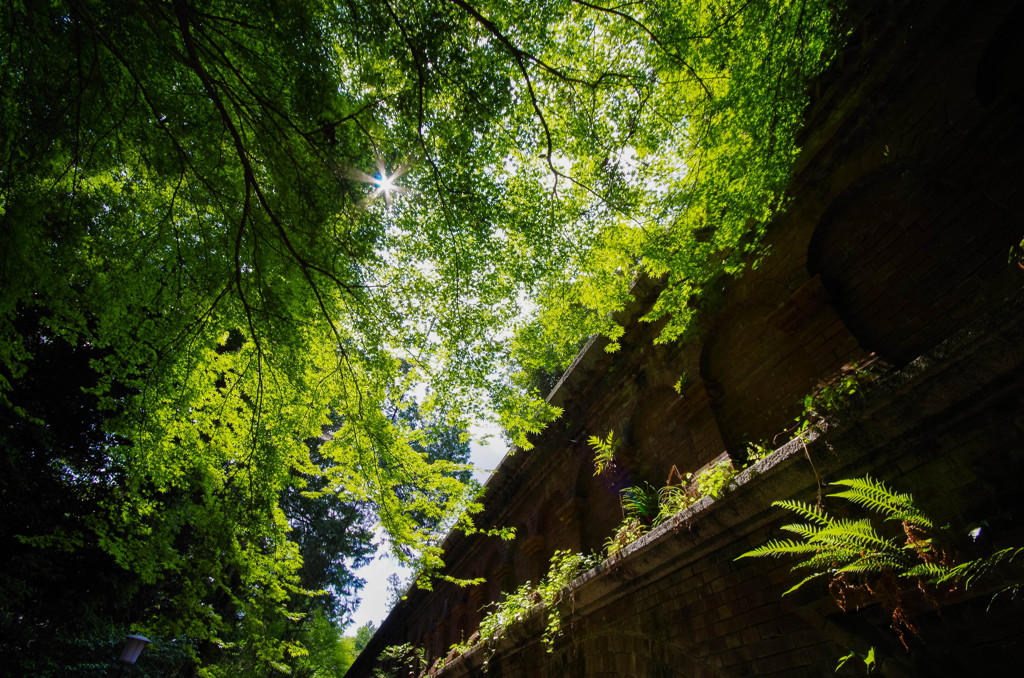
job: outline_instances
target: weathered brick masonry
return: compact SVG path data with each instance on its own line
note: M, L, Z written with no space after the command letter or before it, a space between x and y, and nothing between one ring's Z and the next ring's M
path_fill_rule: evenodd
M621 519L618 490L645 481L660 487L672 466L692 472L725 452L742 462L746 442L764 439L782 444L805 395L846 364L876 352L893 371L811 442L792 441L740 476L734 489L717 501L702 501L576 582L564 606L565 631L550 654L540 640L543 612L539 610L500 641L447 663L442 675L549 676L831 676L838 657L874 646L890 675L1003 675L1019 663L1024 642L1021 608L1002 601L986 613L991 591L980 589L917 615L921 637L902 647L877 605L841 614L822 585L785 598L780 594L797 581L784 561L734 558L776 536L784 516L769 507L773 499L816 497L818 482L870 473L912 493L939 521L964 526L985 519L998 547L1024 543L1020 522L1024 503L1024 271L1006 255L1024 234L1024 97L1016 83L1024 81L1024 10L1010 2L853 2L850 42L815 89L788 211L768 231L770 254L756 270L721 284L720 299L702 317L698 339L668 346L651 343L661 327L636 322L659 294L657 282L638 282L635 303L619 318L628 326L621 351L608 355L599 338L586 347L549 397L565 414L537 439L535 451L507 456L490 481L481 524L516 526L515 542L451 534L445 543L450 572L457 577L484 577L488 583L468 590L447 585L414 593L390 615L348 676L370 676L374 658L389 644L412 642L425 647L433 660L474 632L486 604L528 579L537 580L555 549L598 551ZM611 430L625 441L613 477L594 477L587 437ZM690 384L680 396L672 387L685 373Z

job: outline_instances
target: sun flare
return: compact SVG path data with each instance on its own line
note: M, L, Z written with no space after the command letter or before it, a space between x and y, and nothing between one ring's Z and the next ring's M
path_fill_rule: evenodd
M408 190L397 184L397 180L408 171L409 166L406 162L398 166L393 172L389 174L383 159L378 156L376 162L378 172L375 177L353 168L347 168L342 173L348 178L375 186L374 190L359 201L359 206L365 209L375 202L377 198L383 196L388 209L392 206L394 194L408 195Z

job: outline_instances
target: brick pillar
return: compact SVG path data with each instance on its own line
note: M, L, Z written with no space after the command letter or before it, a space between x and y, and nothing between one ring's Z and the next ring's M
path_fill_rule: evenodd
M446 619L437 623L435 628L433 654L440 657L445 655L450 644L447 640L447 632L449 627L448 620Z
M557 545L559 549L568 549L579 553L582 549L582 519L584 512L584 501L577 497L573 497L557 510L557 518L562 524L566 540L564 544Z
M546 573L547 563L542 561L545 544L545 540L544 535L537 534L524 541L521 545L520 550L527 560L527 575L529 580L535 583Z
M453 607L452 611L449 635L449 645L456 642L463 642L468 635L465 627L466 623L465 616L467 607L463 604L458 604Z
M511 562L504 562L497 566L493 574L496 585L494 592L494 600L499 600L501 597L500 592L511 590L514 586L514 568Z
M424 649L425 647L428 662L438 655L433 645L434 637L432 633L428 632L423 637L421 642Z
M696 457L693 461L698 466L703 465L726 450L724 434L720 427L716 410L723 394L722 387L716 382L710 379L702 379L685 391L687 406L681 419L683 424L689 428L692 438ZM691 463L688 459L687 464Z
M466 630L470 634L478 629L479 623L484 613L480 609L489 602L486 589L483 585L478 585L469 590Z

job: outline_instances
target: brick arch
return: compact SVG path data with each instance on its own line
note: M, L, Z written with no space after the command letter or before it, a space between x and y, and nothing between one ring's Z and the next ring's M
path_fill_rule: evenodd
M428 658L434 656L432 626L427 615L422 615L409 634L410 640L415 644L423 647L429 656Z
M935 346L961 326L963 319L999 301L986 291L1008 274L1007 253L1024 231L1021 219L1011 216L970 179L963 177L948 181L929 178L926 172L910 172L897 165L873 171L846 190L823 215L810 241L807 270L821 278L831 304L863 347L900 367Z
M486 613L486 608L491 601L488 590L488 571L484 569L479 569L472 578L481 578L485 582L467 588L466 603L466 613L465 630L467 637L471 636L479 627L480 622Z
M736 459L745 457L745 443L766 440L771 442L789 427L802 408L802 401L822 376L838 370L844 363L862 356L863 352L830 305L828 295L817 276L806 280L800 286L791 286L751 275L733 305L717 317L716 322L705 336L700 355L700 377L704 382L723 445Z
M426 647L427 652L431 657L442 656L450 644L448 640L451 625L450 602L448 598L443 598L439 606L432 609L430 615L430 645Z

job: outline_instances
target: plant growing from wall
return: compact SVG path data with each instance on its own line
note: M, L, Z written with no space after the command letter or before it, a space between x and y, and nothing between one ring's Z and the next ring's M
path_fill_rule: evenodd
M741 469L736 469L730 459L724 459L696 474L688 473L683 477L674 466L666 484L657 493L656 510L651 514L648 490L634 486L622 490L623 521L604 545L607 557L614 556L629 544L643 536L653 527L660 525L706 496L717 499ZM879 359L873 353L862 361L844 366L837 376L819 385L805 397L803 411L796 419L796 425L786 430L800 435L819 424L826 414L833 413L847 406L855 395L867 384L877 380ZM588 441L595 451L595 475L600 475L612 467L619 442L610 431L606 439L592 435ZM767 441L748 444L745 468L769 456L774 451ZM687 378L683 374L676 390L681 392L681 386ZM673 482L673 476L679 479L678 485Z
M737 473L729 459L724 459L696 474L688 473L681 478L678 485L669 483L659 490L659 510L653 525L660 525L706 496L716 499L720 497L729 483Z
M625 488L620 494L624 520L604 544L606 557L612 557L656 526L660 525L705 497L719 498L739 471L730 459L724 459L697 473L688 473L683 477L674 466L665 485L652 497L650 486L645 487L635 486ZM872 354L859 362L845 365L836 376L820 384L804 398L803 412L796 419L796 425L786 430L800 435L819 424L825 416L845 408L864 386L877 380L882 363ZM591 436L588 442L595 451L595 476L604 473L614 467L614 457L621 441L610 431L607 437ZM774 450L767 440L748 444L745 468L771 455ZM686 376L682 375L677 390L681 392ZM678 484L673 482L673 478L678 478Z
M645 525L634 519L625 519L617 528L613 535L606 540L604 544L604 554L609 558L614 556L627 546L640 538L649 531L649 526Z
M558 605L563 601L568 585L581 574L598 563L594 555L585 555L561 549L552 555L548 571L535 586L528 582L506 595L480 623L479 632L483 642L496 640L510 627L525 620L535 607L543 605L547 620L542 638L549 652L553 650L554 641L561 634L562 620Z
M853 651L839 659L838 663L835 670L837 672L845 665L851 662L855 664L864 664L866 675L870 675L876 672L878 665L876 658L875 647L870 647L867 653L863 654Z
M725 489L737 473L730 459L723 459L698 474L695 480L698 490L698 494L702 497L710 497L714 499L721 497Z
M938 576L935 583L961 585L966 589L975 584L998 584L999 589L993 596L993 603L996 598L1005 594L1012 599L1019 598L1024 587L1024 547L1009 547L997 551L986 557L969 560L955 566Z
M698 502L703 497L719 498L738 472L729 459L724 459L696 474L688 473L682 477L674 467L667 484L655 493L650 485L628 487L622 490L623 521L612 536L605 543L605 555L611 557L658 525L662 524L678 513ZM679 477L679 484L672 484L673 477Z
M675 383L674 383L672 388L676 391L677 394L682 395L693 383L689 376L683 373Z
M1009 252L1008 263L1012 264L1015 263L1022 269L1024 269L1024 238L1021 242L1011 247Z
M771 455L775 450L767 441L763 440L754 443L748 443L746 448L747 465L752 465Z
M918 633L906 606L907 595L921 593L931 600L960 586L966 588L983 579L993 582L1002 580L1004 591L1016 596L1024 582L1020 568L1024 547L1003 549L985 557L958 563L948 526L939 527L915 504L911 494L895 492L880 481L866 477L835 481L832 485L847 488L827 496L846 500L861 508L882 516L882 525L877 528L871 518L836 518L820 506L792 500L776 501L773 505L796 513L807 522L783 525L782 529L797 536L792 539L778 539L743 554L737 558L798 556L802 560L792 569L809 573L782 595L796 591L812 580L822 578L828 581L830 594L842 610L876 601L890 614L892 627L906 646L905 632ZM885 529L886 523L897 523L900 529Z
M641 486L632 486L624 488L620 493L620 504L623 514L623 520L613 534L604 544L606 556L611 557L620 551L624 547L643 536L650 528L656 519L659 512L660 496L648 482Z
M813 391L804 398L802 412L796 419L795 433L802 434L808 429L816 427L828 414L832 414L847 407L856 395L862 391L865 386L877 380L883 364L875 354L871 354L859 362L845 365L836 376L816 386Z
M659 509L659 494L648 482L643 484L624 488L620 493L620 500L623 512L624 518L635 520L642 524L651 525L657 517Z
M595 470L594 475L601 475L613 469L615 465L615 460L614 458L620 443L619 439L614 438L614 430L609 430L607 436L603 439L596 435L590 436L588 443L594 450L595 454L594 465Z
M404 678L408 676L418 676L426 666L425 649L409 643L404 644L387 646L379 655L378 664L373 673L373 678Z

